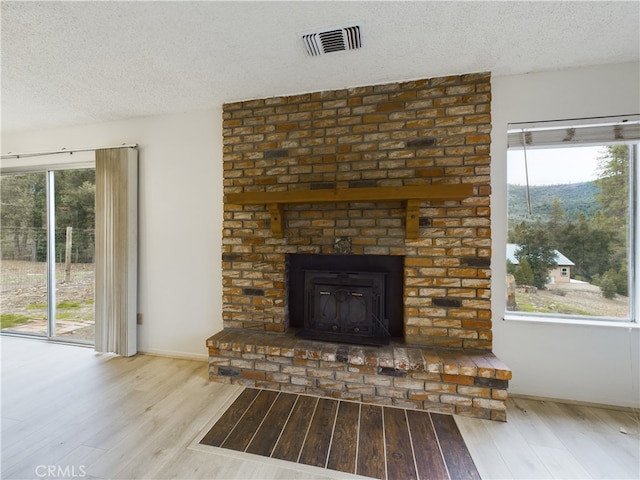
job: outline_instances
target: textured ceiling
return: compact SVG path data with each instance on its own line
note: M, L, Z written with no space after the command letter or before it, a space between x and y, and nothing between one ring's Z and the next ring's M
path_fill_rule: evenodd
M18 131L209 108L230 101L489 70L495 75L514 74L640 60L640 2L430 2L314 2L308 1L286 2L1 2L2 131ZM363 49L333 53L318 57L307 57L298 33L354 23L363 25Z

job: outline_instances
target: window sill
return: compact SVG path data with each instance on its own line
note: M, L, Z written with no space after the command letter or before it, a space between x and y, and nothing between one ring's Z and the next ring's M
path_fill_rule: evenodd
M628 321L602 320L571 319L559 317L547 317L511 314L504 314L503 321L525 322L534 323L572 325L589 326L618 328L639 329L640 325L636 322Z

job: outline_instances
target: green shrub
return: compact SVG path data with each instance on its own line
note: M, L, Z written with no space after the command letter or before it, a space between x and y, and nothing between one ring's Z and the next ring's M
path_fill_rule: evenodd
M600 288L603 296L608 299L612 299L615 297L617 288L614 280L611 275L607 272L602 276L600 284Z
M515 269L514 275L517 285L534 285L534 273L528 260L526 257L522 257L519 265Z

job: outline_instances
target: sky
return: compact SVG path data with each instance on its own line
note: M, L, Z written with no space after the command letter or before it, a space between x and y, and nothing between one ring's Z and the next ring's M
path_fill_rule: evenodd
M596 172L598 156L602 156L603 146L589 147L562 148L552 149L530 149L526 152L529 176L529 185L545 185L578 183L591 181L597 178ZM509 150L507 157L507 179L509 184L526 185L524 154L523 150Z

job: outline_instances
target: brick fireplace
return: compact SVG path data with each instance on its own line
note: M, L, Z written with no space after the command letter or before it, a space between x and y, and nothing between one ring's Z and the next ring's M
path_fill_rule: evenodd
M510 371L492 353L490 292L491 272L490 175L491 86L488 72L238 102L223 106L224 147L223 312L224 330L208 340L211 380L327 396L451 412L505 421L505 400ZM373 347L307 340L294 337L298 320L292 318L288 283L291 255L325 255L402 257L400 332L394 335L389 346Z

